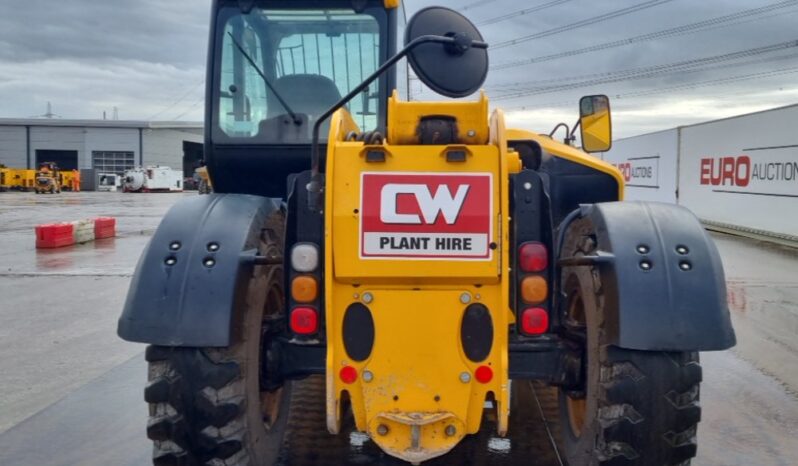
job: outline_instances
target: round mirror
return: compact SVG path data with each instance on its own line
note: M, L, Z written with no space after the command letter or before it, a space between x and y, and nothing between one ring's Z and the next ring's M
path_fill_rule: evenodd
M417 12L408 23L405 35L405 45L419 37L428 35L452 37L456 40L456 44L425 43L414 48L408 55L408 60L413 70L422 82L437 93L454 98L465 97L477 91L486 80L488 69L487 49L470 47L472 41L484 41L477 28L466 18L453 10L442 7L428 7Z

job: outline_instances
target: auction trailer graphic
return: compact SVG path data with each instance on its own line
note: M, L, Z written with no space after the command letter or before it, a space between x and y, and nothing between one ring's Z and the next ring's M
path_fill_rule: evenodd
M492 232L493 181L491 173L441 173L372 172L361 174L360 258L380 258L479 260L491 260Z

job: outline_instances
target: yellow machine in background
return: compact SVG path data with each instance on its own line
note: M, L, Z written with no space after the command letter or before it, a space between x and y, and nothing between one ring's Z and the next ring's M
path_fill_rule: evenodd
M36 182L36 170L30 169L23 169L7 168L7 181L9 189L24 191L34 191Z
M11 171L3 165L0 165L0 191L7 191L10 187L10 183Z
M80 170L62 170L58 172L58 179L61 189L65 191L80 192Z
M210 194L213 190L212 183L208 174L207 167L204 165L195 169L195 175L199 178L199 182L197 188L199 194Z
M48 193L53 194L61 192L61 185L59 181L59 171L57 165L53 162L42 162L36 174L35 192L38 194Z

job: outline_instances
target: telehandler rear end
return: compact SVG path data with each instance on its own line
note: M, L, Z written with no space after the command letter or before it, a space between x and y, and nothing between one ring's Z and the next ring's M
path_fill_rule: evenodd
M427 86L446 97L463 98L477 91L487 76L487 45L471 22L451 10L435 7L422 10L405 26L399 1L215 1L208 62L205 157L215 193L180 201L165 217L138 264L119 325L120 337L148 344L149 378L144 397L151 407L147 433L154 442L154 464L273 465L281 447L294 381L313 375L326 378L326 429L336 435L346 415L388 454L416 464L445 454L480 427L488 402L500 436L525 436L508 430L512 382L540 381L559 388L563 454L570 465L685 465L695 455L701 373L697 351L729 349L735 341L727 310L722 266L713 243L692 213L674 205L622 202L623 180L615 168L570 146L532 132L506 129L501 109L491 112L484 93L476 101L408 102L401 97L408 79L403 57ZM610 141L610 108L605 96L588 96L580 104L582 144L586 150L608 150ZM396 51L402 27L405 47Z

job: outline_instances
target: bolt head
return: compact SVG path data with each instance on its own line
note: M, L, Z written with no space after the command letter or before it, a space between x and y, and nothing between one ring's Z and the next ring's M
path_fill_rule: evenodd
M210 252L215 252L219 250L220 248L219 244L214 242L208 244L207 249Z
M384 424L380 424L377 428L377 432L380 436L384 436L388 434L389 430L388 426L387 426Z
M445 434L449 437L451 437L455 435L457 431L455 426L453 425L448 425L445 430Z
M647 254L650 250L650 248L646 245L638 245L636 249L638 253L643 254Z
M172 257L170 257L165 260L165 264L169 266L171 266L175 265L177 261L176 258Z
M682 262L680 262L679 266L681 270L686 271L688 271L692 269L692 266L690 262L684 261Z
M179 250L181 247L181 243L176 241L170 244L169 247L170 250L175 251Z
M465 292L460 295L460 302L463 304L467 304L471 302L471 296L469 293Z
M530 182L525 182L523 185L524 190L531 190L532 188L532 183Z
M364 382L368 383L372 381L374 377L373 373L370 371L367 370L363 372L361 377Z
M687 247L683 246L677 246L676 250L678 254L683 255L689 254L688 253L689 251Z
M476 131L474 130L468 130L467 134L469 138L470 137L475 137L476 135Z
M645 261L641 261L639 265L642 270L646 270L647 271L651 269L652 267L652 266L651 262L647 261L643 260Z
M203 261L204 266L210 268L214 266L215 266L215 260L211 258L208 258Z
M466 372L462 372L459 377L460 381L463 383L468 383L471 381L471 377L470 373Z
M370 304L374 299L373 295L369 292L365 292L367 293L363 293L362 297L362 301L366 304Z

